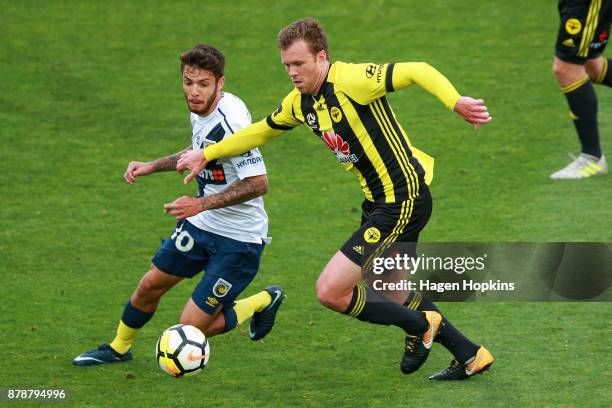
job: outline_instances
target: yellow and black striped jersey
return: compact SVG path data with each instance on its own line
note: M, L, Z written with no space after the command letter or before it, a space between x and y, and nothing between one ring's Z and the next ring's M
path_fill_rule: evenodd
M261 145L270 138L304 123L328 146L345 168L356 174L367 201L393 203L416 197L426 181L430 181L433 170L433 159L412 146L405 132L398 122L386 98L386 93L417 83L440 98L449 109L453 108L459 96L448 80L429 65L422 63L376 64L352 64L337 62L331 64L326 78L317 95L302 94L294 88L282 101L278 108L263 121L244 129L227 139L206 149L205 156L208 160L226 155L229 151L222 145L234 142L236 150L245 149L250 145ZM251 135L240 135L243 130ZM241 141L236 140L239 136L243 136Z

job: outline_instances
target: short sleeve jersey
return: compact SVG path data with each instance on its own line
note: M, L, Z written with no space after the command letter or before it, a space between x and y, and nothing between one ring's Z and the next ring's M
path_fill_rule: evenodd
M262 243L262 240L267 240L268 220L262 197L257 197L246 202L222 208L204 211L188 219L190 223L203 230L244 242ZM192 127L192 145L194 149L201 149L210 144L216 143L251 123L251 115L241 99L225 91L222 98L214 111L206 116L201 116L191 113L190 119ZM196 176L199 190L198 196L206 196L220 192L236 181L249 177L266 174L266 169L260 151L255 148L239 156L214 160L210 162L202 172Z

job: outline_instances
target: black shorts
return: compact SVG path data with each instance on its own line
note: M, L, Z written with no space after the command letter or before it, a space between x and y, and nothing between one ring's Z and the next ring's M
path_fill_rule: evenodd
M420 233L427 223L431 215L432 209L432 199L428 188L424 187L417 199L390 204L375 203L365 200L362 205L362 214L361 225L340 249L342 253L359 266L363 266L366 260L380 247L397 242L417 242Z
M589 59L596 58L602 54L608 42L612 15L612 0L560 0L558 7L560 18L560 24L557 39L555 55L566 63L583 64Z

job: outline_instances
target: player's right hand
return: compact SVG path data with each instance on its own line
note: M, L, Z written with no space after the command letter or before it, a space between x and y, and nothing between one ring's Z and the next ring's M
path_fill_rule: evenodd
M152 164L149 163L132 161L129 164L124 174L124 179L130 184L135 184L137 176L145 176L150 174L154 171Z
M187 168L191 171L184 179L184 183L187 184L198 174L205 168L208 162L204 156L202 150L189 150L180 155L176 168L178 172L182 174Z
M469 97L461 96L455 104L454 111L460 115L464 120L473 125L474 129L478 130L480 126L491 122L492 118L487 108L483 99L476 99Z

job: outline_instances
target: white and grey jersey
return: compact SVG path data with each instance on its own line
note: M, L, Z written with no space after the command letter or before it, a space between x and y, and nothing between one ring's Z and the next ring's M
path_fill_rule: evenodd
M189 222L201 229L220 235L245 242L260 243L267 241L268 221L262 197L257 197L246 202L222 208L205 211L189 218ZM190 118L192 127L192 145L194 149L201 149L210 144L216 143L240 129L251 124L251 115L241 99L225 91L215 110L206 116L200 116L191 112ZM249 177L266 174L266 169L260 151L256 148L239 156L214 160L196 177L199 188L198 196L208 196L222 191L234 182Z

